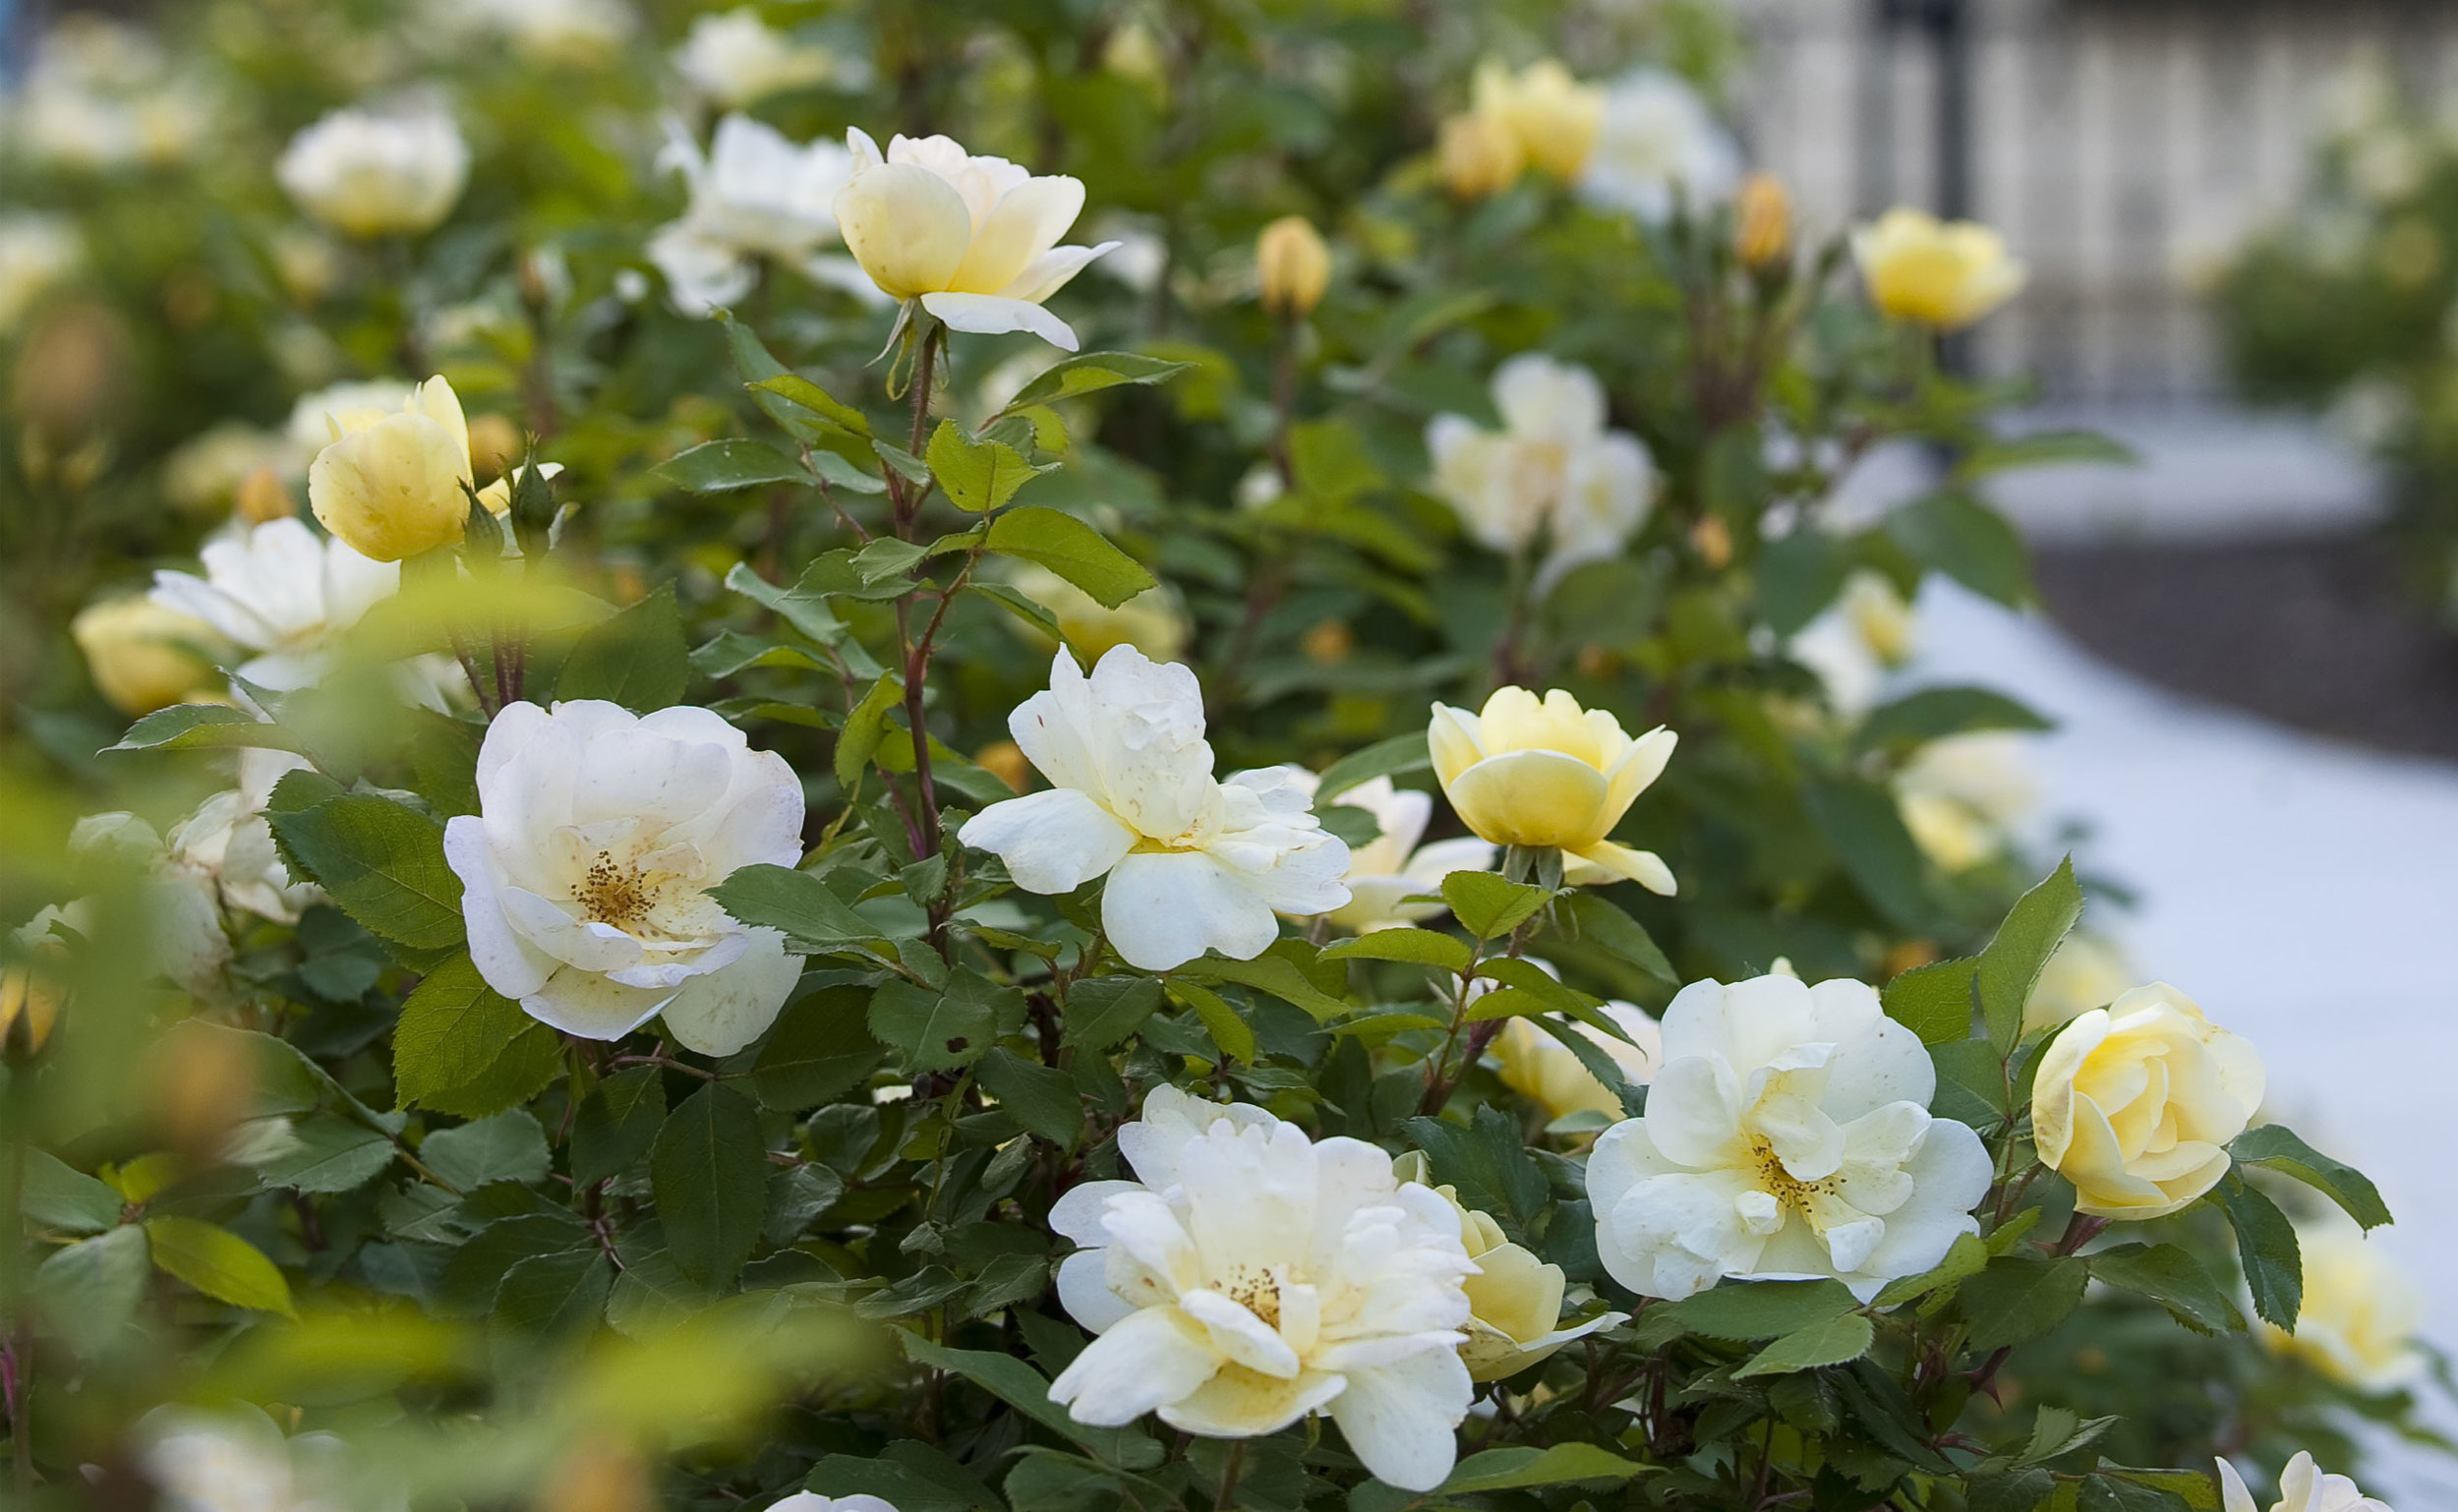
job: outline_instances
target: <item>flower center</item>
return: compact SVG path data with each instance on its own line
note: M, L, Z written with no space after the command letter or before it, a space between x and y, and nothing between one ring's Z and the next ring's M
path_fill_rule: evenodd
M1826 1226L1822 1214L1825 1203L1841 1195L1837 1178L1831 1177L1815 1182L1805 1182L1792 1175L1764 1136L1752 1136L1751 1151L1761 1188L1785 1206L1800 1214L1816 1233L1824 1234Z
M1252 1312L1268 1327L1279 1328L1281 1308L1279 1278L1251 1266L1241 1265L1231 1268L1219 1290Z
M586 918L631 932L644 924L653 900L654 888L635 866L615 860L610 852L600 851L587 869L573 896Z

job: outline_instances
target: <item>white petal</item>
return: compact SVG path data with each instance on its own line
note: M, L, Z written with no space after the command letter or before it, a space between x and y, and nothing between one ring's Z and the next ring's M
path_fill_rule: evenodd
M1072 328L1037 303L998 295L934 292L919 297L923 307L953 329L974 333L1029 332L1069 352L1078 351L1080 342Z
M517 1000L540 990L558 964L551 958L529 946L511 926L497 901L496 882L487 855L482 822L477 816L459 815L446 822L443 846L447 863L464 884L462 905L470 954L484 981L497 993Z
M750 943L742 955L725 967L691 978L661 1012L666 1027L683 1047L708 1056L732 1055L766 1032L800 979L803 958L785 951L785 937L775 929L758 928L747 931Z
M1087 794L1070 787L1059 787L993 803L963 825L958 837L963 843L998 854L1019 886L1039 895L1061 895L1110 871L1127 855L1137 835Z
M1410 1491L1432 1491L1450 1476L1456 1460L1456 1427L1466 1415L1475 1388L1455 1349L1429 1350L1395 1365L1348 1373L1348 1386L1327 1408L1351 1449L1376 1479Z
M564 965L538 991L519 999L524 1012L551 1026L579 1037L600 1040L617 1039L654 1018L673 994L670 990L634 988L617 983L600 974Z
M1113 1291L1106 1285L1104 1250L1085 1249L1062 1260L1056 1275L1056 1289L1062 1306L1077 1322L1095 1335L1106 1332L1140 1309Z
M1252 960L1279 938L1279 923L1269 904L1247 888L1242 878L1201 852L1144 852L1130 854L1111 871L1103 896L1103 923L1112 945L1128 963L1151 972L1171 970L1214 949L1232 960Z
M1094 1339L1050 1386L1050 1400L1066 1407L1076 1422L1098 1425L1122 1425L1150 1411L1183 1398L1211 1378L1225 1362L1208 1347L1200 1331L1179 1317L1173 1308L1145 1308L1125 1318Z

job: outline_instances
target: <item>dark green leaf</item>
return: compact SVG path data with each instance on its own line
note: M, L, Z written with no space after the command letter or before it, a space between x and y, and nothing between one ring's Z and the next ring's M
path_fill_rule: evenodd
M587 630L566 659L556 680L556 697L563 701L598 699L609 701L641 715L679 703L689 676L688 649L672 584L662 584L646 598Z
M314 1114L292 1122L274 1121L275 1136L251 1149L247 1162L265 1185L311 1193L342 1192L357 1189L390 1165L395 1151L390 1139L382 1133L331 1114Z
M574 1187L587 1188L628 1170L649 1152L666 1116L666 1097L661 1075L655 1067L636 1067L614 1073L590 1089L574 1113L569 1161Z
M1764 548L1756 566L1760 616L1779 637L1789 637L1808 625L1835 600L1850 572L1851 560L1846 545L1825 530L1800 530Z
M900 1336L907 1356L927 1367L960 1375L979 1386L1044 1427L1084 1446L1106 1462L1130 1469L1148 1469L1161 1462L1161 1446L1138 1427L1102 1428L1076 1424L1064 1409L1049 1400L1049 1382L1024 1361L1009 1355L953 1349L931 1343L908 1331Z
M298 871L318 883L350 917L371 932L420 950L442 950L462 944L461 883L443 859L441 827L410 807L375 795L346 793L293 811L268 810L267 818L287 859L299 862ZM285 787L305 774L293 774L276 788Z
M720 1082L703 1086L670 1114L651 1147L651 1185L663 1219L669 1252L688 1277L712 1288L724 1286L741 1269L759 1239L766 1208L767 1160L756 1112L745 1098Z
M1113 610L1157 584L1151 573L1083 521L1055 509L1036 506L1016 506L995 517L986 540L990 551L1041 564Z
M1069 990L1065 1006L1064 1039L1068 1044L1096 1052L1107 1050L1137 1032L1160 1004L1160 983L1149 977L1114 976L1079 981Z
M1789 1333L1770 1344L1734 1372L1736 1378L1792 1372L1847 1363L1867 1353L1874 1340L1874 1329L1868 1317L1846 1312Z
M1851 779L1814 779L1805 784L1801 794L1814 824L1844 871L1888 920L1903 929L1921 931L1932 922L1934 907L1924 878L1924 858L1903 823L1892 791L1875 784Z
M831 1454L817 1462L804 1483L807 1489L836 1499L859 1493L878 1496L903 1512L1006 1512L1005 1504L968 1470L937 1448L914 1439L903 1438L890 1441L875 1455Z
M2068 855L2050 876L2019 899L1977 960L1975 989L1990 1040L2001 1056L2011 1053L2020 1036L2023 1013L2043 967L2080 916L2084 900Z
M1210 955L1177 969L1177 976L1231 982L1253 987L1297 1006L1321 1020L1349 1012L1350 1005L1332 996L1311 980L1295 962L1281 955L1268 954L1242 962Z
M1886 984L1881 998L1887 1016L1916 1032L1925 1044L1937 1045L1969 1039L1975 1017L1975 984L1978 966L1976 958L1959 958L1935 961L1903 971Z
M419 1146L419 1158L441 1179L466 1192L493 1182L534 1183L544 1180L552 1163L545 1133L535 1118L523 1111L512 1110L430 1134Z
M2077 1512L2186 1512L2188 1503L2166 1487L2105 1474L2092 1476L2079 1483L2076 1500Z
M1400 1126L1413 1143L1427 1154L1437 1184L1453 1187L1462 1205L1491 1215L1513 1241L1524 1244L1543 1229L1550 1204L1550 1186L1544 1173L1529 1154L1515 1119L1491 1106L1479 1106L1468 1128L1429 1116L1410 1118Z
M2013 608L2020 608L2032 599L2028 550L2011 525L1997 512L1961 494L1936 494L1895 510L1888 518L1885 531L1900 548L1981 595Z
M2138 1294L2160 1304L2184 1326L2205 1334L2244 1328L2243 1316L2193 1253L2176 1245L2128 1244L2103 1250L2086 1257L2091 1276L2106 1285Z
M2370 1180L2353 1168L2314 1150L2284 1125L2268 1124L2245 1132L2229 1144L2229 1152L2237 1163L2263 1167L2291 1177L2329 1197L2366 1229L2391 1224L2392 1216Z
M1907 751L1940 738L1968 731L1990 729L2044 730L2054 727L2051 722L2016 700L1984 687L1948 686L1924 689L1872 710L1855 733L1855 741L1862 749L1895 749Z
M1170 984L1170 992L1193 1009L1219 1050L1244 1065L1253 1065L1257 1048L1253 1029L1233 1007L1219 995L1186 980L1178 979Z
M2257 1315L2280 1328L2292 1330L2301 1310L2303 1272L2300 1245L2292 1223L2271 1199L2249 1184L2240 1170L2229 1170L2212 1192L2235 1230L2241 1264Z
M1022 1013L1023 995L1014 988L1000 986L967 968L955 971L945 992L901 980L883 984L872 997L868 1021L874 1037L897 1050L906 1069L916 1072L950 1070L972 1063L993 1045L1003 1012Z
M1589 1443L1562 1443L1540 1449L1520 1445L1484 1450L1461 1461L1434 1496L1441 1497L1587 1482L1626 1483L1659 1467L1624 1459Z
M2085 1264L2077 1258L2009 1253L1992 1259L1982 1272L1962 1282L1958 1297L1974 1347L1984 1350L2030 1341L2052 1331L2079 1307L2089 1275Z
M770 610L796 630L822 644L833 644L844 636L845 627L827 604L824 595L800 588L781 589L769 584L745 563L736 563L728 573L724 585Z
M517 1005L487 986L467 953L459 952L424 976L405 1002L393 1037L395 1095L399 1106L423 1105L461 1116L484 1116L520 1102L543 1088L561 1067L561 1043L553 1030L529 1018Z
M1567 909L1579 934L1664 982L1677 984L1681 979L1649 932L1625 911L1594 892L1579 892L1568 901Z
M876 954L889 946L881 929L839 899L818 877L787 867L759 864L736 869L709 893L728 913L744 924L781 930L795 949L814 954Z
M1084 1128L1083 1106L1071 1078L1060 1070L1031 1063L1000 1047L981 1059L976 1071L979 1083L1025 1130L1064 1149L1072 1146Z
M2037 1512L2056 1490L2057 1483L2052 1472L2036 1468L2019 1468L2009 1472L1975 1478L1968 1484L1966 1496L1969 1512Z
M1852 1312L1858 1305L1849 1290L1834 1280L1796 1282L1771 1281L1727 1283L1671 1304L1660 1304L1686 1331L1716 1339L1750 1341L1781 1338L1809 1330Z
M587 1330L604 1311L614 1275L610 1261L601 1250L572 1250L525 1258L505 1271L496 1294L491 1319L498 1326L537 1338L556 1338Z
M1880 1291L1873 1304L1876 1308L1887 1308L1941 1290L1958 1286L1961 1281L1980 1272L1989 1260L1989 1248L1975 1234L1958 1235L1939 1264L1925 1272L1896 1279Z
M751 1071L752 1089L762 1106L779 1111L801 1111L832 1099L855 1084L882 1061L885 1051L869 1034L866 1024L869 992L859 986L827 986L789 1005L768 1036Z

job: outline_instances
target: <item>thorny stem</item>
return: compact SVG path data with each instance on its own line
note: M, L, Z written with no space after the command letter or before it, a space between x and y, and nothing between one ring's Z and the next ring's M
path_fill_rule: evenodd
M930 638L944 615L950 588L918 646L911 638L909 629L911 593L898 599L896 612L901 668L904 673L904 704L912 747L917 811L909 818L916 861L938 854L942 844L924 701L924 676L928 669ZM919 456L925 447L930 399L935 378L937 356L945 331L934 322L921 332L912 389L912 417L908 450ZM899 540L909 540L924 495L897 489L896 529ZM934 928L935 942L944 950L944 928Z

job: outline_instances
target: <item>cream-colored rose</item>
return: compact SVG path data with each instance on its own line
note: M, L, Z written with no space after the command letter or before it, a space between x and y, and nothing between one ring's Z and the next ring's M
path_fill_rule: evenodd
M2128 991L2108 1008L2086 1012L2062 1030L2041 1057L2032 1101L2033 1136L2040 1160L2075 1184L2078 1210L2101 1217L2141 1220L2173 1214L2208 1192L2230 1168L2226 1144L2244 1131L2263 1097L2266 1074L2252 1043L2210 1023L2193 1002L2168 984L2157 983Z
M1439 128L1436 146L1437 165L1446 190L1458 200L1471 202L1486 199L1509 187L1524 169L1526 158L1518 138L1506 124L1494 117L1472 111L1445 119Z
M208 653L221 643L212 627L200 618L138 596L98 602L82 611L71 623L71 634L86 659L95 686L116 709L133 717L183 702L224 702L220 677Z
M1948 872L1961 871L1993 857L2005 847L2011 827L2031 808L2037 792L2023 754L2027 736L2012 730L1977 730L1947 736L1922 746L1897 776L1898 806L1904 823L1923 852Z
M1462 1245L1479 1272L1462 1280L1472 1309L1459 1352L1473 1381L1501 1381L1550 1357L1567 1343L1626 1320L1627 1313L1608 1311L1564 1329L1559 1326L1566 1289L1564 1271L1509 1240L1492 1215L1463 1206L1453 1186L1433 1186L1429 1162L1422 1152L1411 1152L1392 1161L1396 1179L1431 1187L1457 1214Z
M2310 1451L2298 1451L2281 1474L2281 1496L2271 1512L2392 1512L2384 1502L2364 1495L2355 1483L2347 1477L2320 1472ZM2231 1464L2223 1459L2217 1462L2223 1512L2259 1512L2250 1489Z
M1462 820L1481 838L1498 845L1560 849L1566 882L1582 883L1628 879L1668 897L1676 891L1674 878L1660 856L1611 843L1606 838L1639 794L1664 771L1678 737L1660 726L1634 741L1608 711L1582 709L1566 690L1553 689L1541 700L1524 687L1497 688L1478 715L1436 702L1429 734L1433 762L1443 790Z
M1916 208L1897 207L1853 237L1853 252L1873 302L1884 314L1943 330L1955 330L1977 321L2016 295L2027 279L2027 268L2010 255L1999 232L1973 222L1944 222Z
M1302 318L1312 313L1327 289L1332 266L1331 251L1317 228L1303 215L1287 215L1268 223L1258 237L1256 256L1259 297L1266 311L1284 318Z
M2274 1349L2300 1359L2338 1382L2369 1392L2390 1391L2419 1377L2429 1365L2416 1340L2425 1315L2425 1298L2413 1278L2348 1219L2333 1212L2327 1220L2298 1227L2304 1288L2301 1308L2292 1333L2263 1322L2257 1324L2261 1338Z
M276 164L276 178L301 208L319 220L350 236L412 235L431 230L448 215L467 182L471 154L453 120L440 107L430 104L390 113L346 109L329 114L295 137Z
M1515 74L1496 61L1480 66L1474 82L1474 111L1508 128L1528 161L1564 183L1578 178L1596 145L1605 109L1605 93L1599 87L1580 84L1561 63L1549 59L1531 65Z
M1763 171L1750 173L1742 182L1734 200L1734 252L1741 264L1752 269L1767 269L1788 261L1792 246L1792 213L1790 198L1782 179Z
M466 525L473 473L467 428L458 399L446 380L437 376L415 389L399 411L352 410L328 416L333 439L316 458L309 473L309 496L313 512L331 534L375 561L399 561L458 542Z
M2023 1027L2026 1033L2060 1027L2088 1010L2108 1006L2136 980L2123 950L2113 941L2098 935L2079 933L2069 936L2044 965L2024 1009Z
M1582 1112L1599 1113L1615 1122L1626 1116L1620 1093L1605 1085L1569 1048L1529 1018L1508 1018L1492 1045L1503 1083L1535 1102L1553 1120ZM1572 1019L1569 1029L1592 1042L1620 1069L1627 1083L1646 1086L1663 1059L1661 1026L1643 1011L1626 1002L1608 1001L1602 1011L1628 1034L1626 1041Z
M717 105L731 110L747 106L770 94L825 83L840 72L839 61L827 49L802 42L768 26L754 8L746 6L726 13L699 17L675 57L676 69L693 88Z

